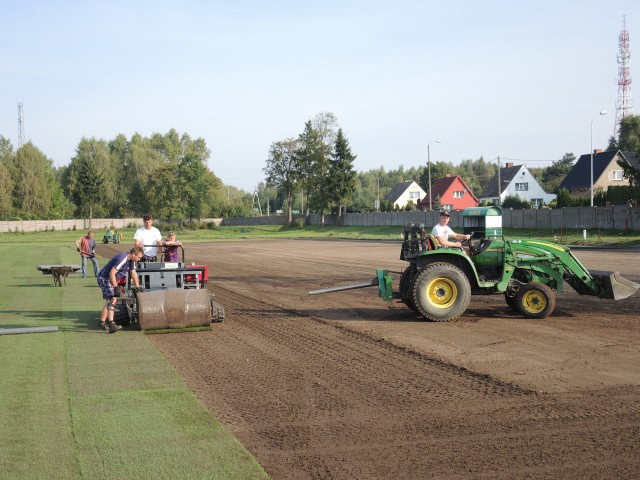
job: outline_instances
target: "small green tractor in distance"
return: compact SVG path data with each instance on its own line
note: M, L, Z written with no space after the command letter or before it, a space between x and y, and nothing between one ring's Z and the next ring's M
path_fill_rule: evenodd
M431 321L444 322L456 319L466 311L473 295L502 294L508 307L527 318L540 319L550 316L556 305L556 293L562 293L564 281L581 295L590 295L605 299L621 300L636 292L640 285L622 277L618 272L588 271L566 246L542 240L503 237L501 225L501 210L497 207L480 207L463 211L465 233L471 233L470 240L463 242L463 248L439 246L436 239L421 225L410 224L405 227L400 259L408 262L408 266L400 274L399 291L393 293L393 278L388 270L378 270L372 282L312 291L308 294L320 294L372 286L378 287L380 297L387 301L398 299L420 315ZM480 231L470 231L472 227Z
M107 244L111 243L116 244L120 243L121 238L121 234L113 229L112 229L105 231L102 242L103 244Z

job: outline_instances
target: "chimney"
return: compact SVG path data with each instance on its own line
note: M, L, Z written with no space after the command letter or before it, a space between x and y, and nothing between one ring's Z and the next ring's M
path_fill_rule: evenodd
M513 162L508 162L505 164L505 168L509 168L514 166Z
M446 178L450 178L452 175L449 173L447 173L446 176Z
M594 155L596 155L602 153L602 149L594 149Z

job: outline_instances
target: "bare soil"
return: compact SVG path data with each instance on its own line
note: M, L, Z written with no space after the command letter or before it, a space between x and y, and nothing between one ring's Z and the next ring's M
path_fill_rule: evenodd
M372 288L309 297L308 290L371 281L378 267L400 272L407 264L399 260L400 242L287 240L283 241L246 241L187 245L187 261L210 265L210 287L226 310L226 320L210 331L150 336L201 401L248 448L274 479L421 479L428 478L635 479L640 478L640 292L619 302L578 295L568 285L558 297L555 313L543 320L527 320L510 311L501 295L474 296L466 313L455 322L426 323L403 304L383 302ZM617 270L632 281L640 282L640 250L573 250L582 263L590 269ZM121 249L101 245L105 257Z

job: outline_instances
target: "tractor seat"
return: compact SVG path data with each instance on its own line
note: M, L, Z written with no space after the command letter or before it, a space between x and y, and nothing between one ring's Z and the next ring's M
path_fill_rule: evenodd
M427 238L428 242L428 250L434 250L440 247L440 245L437 239L433 234L429 234Z

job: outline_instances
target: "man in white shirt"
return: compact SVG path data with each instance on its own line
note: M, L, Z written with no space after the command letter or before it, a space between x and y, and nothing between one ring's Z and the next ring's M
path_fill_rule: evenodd
M448 240L453 237L456 240L466 240L470 239L471 235L464 235L455 233L448 225L450 218L450 214L448 210L443 210L440 214L439 223L434 226L432 230L432 233L436 238L441 246L456 247L462 248L462 243Z
M159 230L153 226L153 220L152 215L148 214L143 217L144 225L137 230L134 236L134 245L140 247L144 250L144 255L141 261L156 261L155 257L157 256L157 247L161 245L162 236Z

